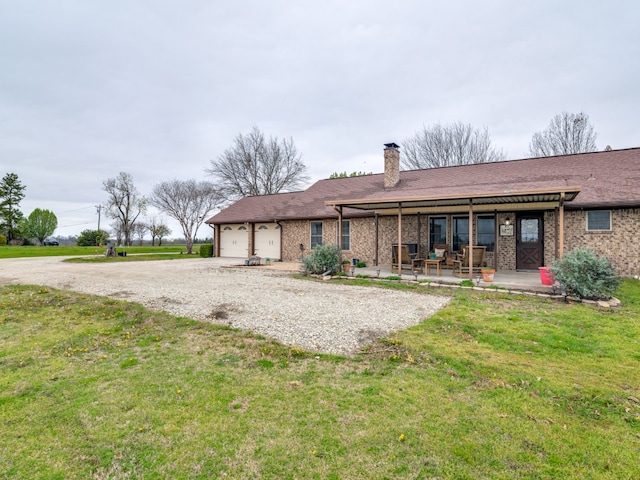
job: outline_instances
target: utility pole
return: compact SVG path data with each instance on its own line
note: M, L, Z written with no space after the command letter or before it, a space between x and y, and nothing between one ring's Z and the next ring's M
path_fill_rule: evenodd
M98 216L98 232L100 231L100 227L101 211L102 206L101 205L97 205L96 207Z

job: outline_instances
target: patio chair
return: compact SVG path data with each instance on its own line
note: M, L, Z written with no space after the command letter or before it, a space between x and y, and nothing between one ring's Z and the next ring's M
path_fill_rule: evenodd
M449 246L446 244L433 244L433 248L429 255L434 254L436 259L443 260L443 265L447 266L451 266L455 256L449 256Z
M402 269L409 269L413 271L420 268L420 265L423 259L417 258L417 253L410 253L409 247L402 244L400 252L401 253ZM392 269L397 269L398 265L398 246L393 244L392 253Z
M457 256L457 257L453 262L453 275L461 277L469 273L471 267L472 273L481 273L481 269L484 265L484 258L486 247L484 246L473 246L473 258L470 263L469 248L465 247L462 254Z
M459 252L457 251L452 252L448 250L447 255L443 264L444 268L448 268L453 269L454 264L452 263L457 259L461 259L463 256L464 249L468 247L468 244L461 244Z

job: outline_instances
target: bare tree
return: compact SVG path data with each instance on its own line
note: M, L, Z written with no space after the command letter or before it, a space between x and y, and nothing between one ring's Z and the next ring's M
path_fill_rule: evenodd
M171 234L171 229L165 224L163 220L158 220L155 216L148 222L148 227L150 234L152 238L152 246L155 246L155 240L157 237L159 241L159 245L162 245L162 239L167 236Z
M301 188L309 178L306 174L306 167L302 162L302 156L297 150L292 139L279 141L277 137L272 137L267 140L256 126L252 131L245 135L240 134L235 138L233 147L229 148L215 160L211 160L211 167L205 171L214 177L215 183L220 185L222 195L229 200L237 199L242 197L277 193L283 191L289 191Z
M145 222L141 221L136 221L133 226L132 230L133 234L137 237L139 246L142 246L144 242L144 236L149 230L148 226Z
M130 246L133 232L133 226L140 214L144 214L146 212L148 200L139 194L133 183L133 179L131 175L121 171L116 178L107 179L103 184L103 190L108 193L107 210L107 215L116 221L123 235L125 245Z
M123 243L123 231L121 223L119 220L115 220L114 222L110 224L111 230L111 234L115 235L116 239L116 244L118 245L122 245Z
M493 147L487 128L481 130L472 128L471 124L465 124L458 122L447 125L436 124L429 128L425 127L410 138L404 141L402 145L404 152L402 159L402 164L405 169L421 169L491 162L505 160L504 152Z
M202 225L208 214L220 204L220 196L214 185L209 182L197 182L193 180L174 180L162 182L154 186L152 195L150 200L153 205L171 217L178 221L183 231L188 255L192 253L193 244L198 228Z
M594 132L594 128L589 121L589 116L582 112L575 114L564 112L555 116L551 121L548 128L541 132L535 132L529 145L529 154L533 157L541 157L591 152L598 150L595 141L598 135Z

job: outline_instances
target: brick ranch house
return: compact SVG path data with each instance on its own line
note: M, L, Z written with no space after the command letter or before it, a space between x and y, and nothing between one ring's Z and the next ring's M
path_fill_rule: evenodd
M205 222L214 226L214 255L225 257L247 257L253 254L274 260L297 261L318 244L339 244L346 259L357 258L371 265L387 265L392 263L392 244L408 244L411 251L424 258L435 244L448 244L450 251L459 251L462 244L486 246L486 263L498 270L536 270L575 248L586 247L610 259L619 273L626 276L640 274L640 148L408 171L400 171L400 152L397 144L386 144L384 151L384 174L320 180L304 191L242 198Z

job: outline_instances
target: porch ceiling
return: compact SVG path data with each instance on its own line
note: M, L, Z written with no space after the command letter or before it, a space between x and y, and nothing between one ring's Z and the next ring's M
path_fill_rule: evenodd
M491 205L496 209L508 209L509 206L527 204L559 204L563 201L568 202L573 200L580 193L580 187L574 186L561 189L515 190L507 190L500 192L482 192L447 195L434 195L395 197L375 197L355 199L333 200L326 201L324 205L338 207L346 207L364 210L374 210L380 213L392 210L396 211L400 207L405 209L444 207L457 207L468 206L471 202L474 206L485 205Z

